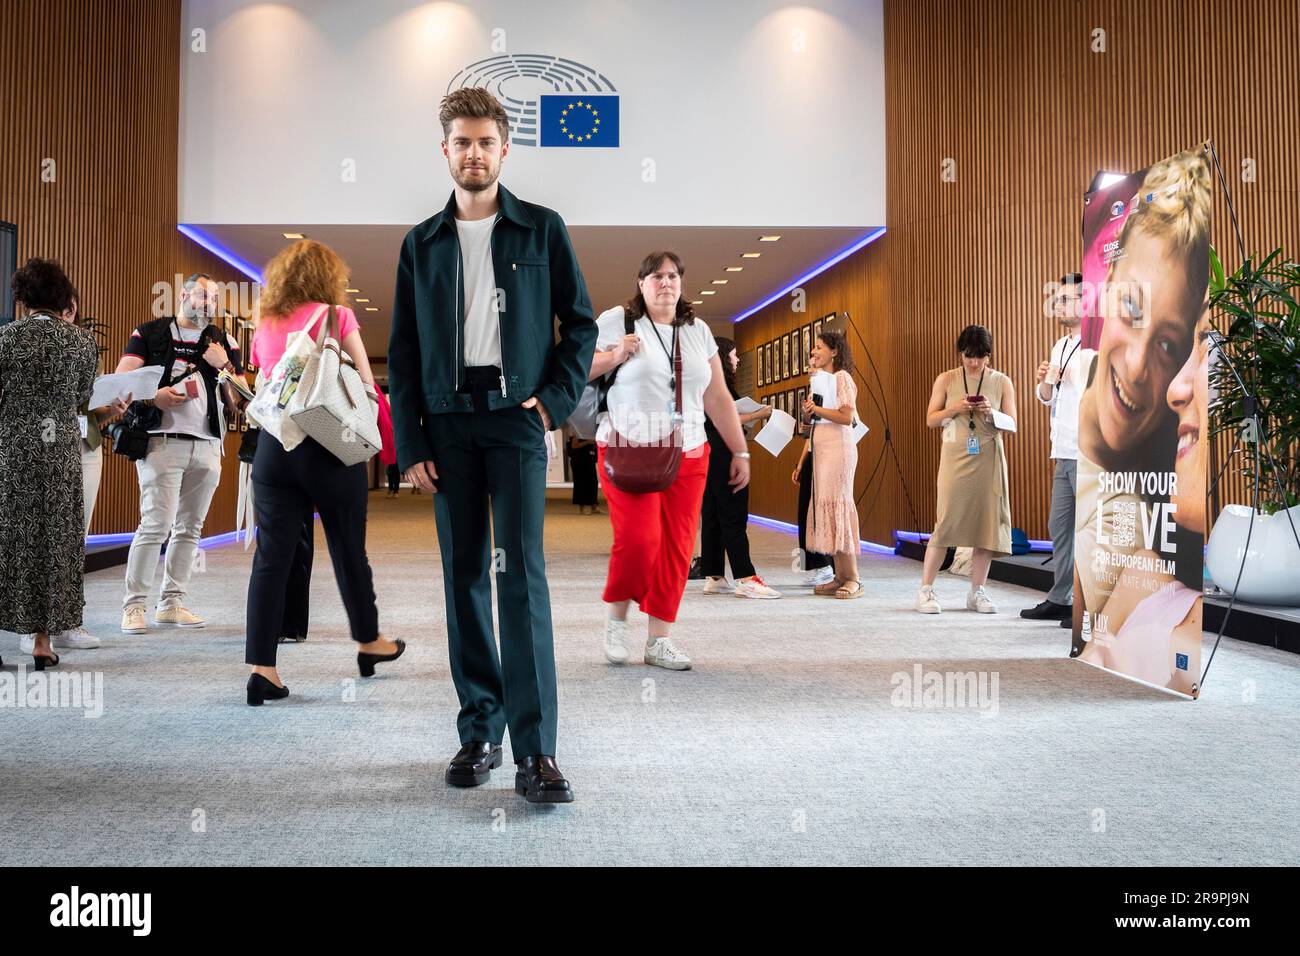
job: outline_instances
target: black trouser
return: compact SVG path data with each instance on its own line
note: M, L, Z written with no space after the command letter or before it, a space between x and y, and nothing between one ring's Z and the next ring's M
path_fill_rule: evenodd
M246 663L274 667L280 630L285 620L286 594L294 559L304 532L304 516L319 511L340 593L350 622L352 639L363 644L378 637L378 618L371 571L365 551L368 482L366 464L345 465L309 437L290 453L268 432L259 439L253 470L257 520L257 544L248 591L246 615Z
M597 506L596 448L595 443L576 448L569 447L569 459L573 482L572 504L580 506Z
M805 459L799 477L798 522L798 544L804 559L804 570L809 571L832 566L832 557L826 554L808 551L806 547L806 535L807 517L812 495L812 456L810 453Z
M401 473L396 463L387 466L386 474L389 493L398 493L400 486Z
M724 556L730 562L733 578L740 580L754 575L746 529L747 524L749 493L748 486L738 492L728 484L732 459L731 452L713 429L709 427L710 453L701 515L701 569L706 576L721 577L725 575Z
M482 741L500 744L508 726L515 760L534 755L556 755L557 698L550 601L542 546L547 458L541 414L534 408L487 409L486 393L498 388L499 370L468 368L464 390L473 394L477 411L434 414L424 419L438 477L434 506L443 573L451 672L461 705L457 723L461 742ZM491 573L495 570L500 651L493 633Z
M309 504L303 511L300 536L290 567L290 574L287 585L281 632L282 637L301 640L307 637L309 621L309 601L312 569L314 556L314 512Z

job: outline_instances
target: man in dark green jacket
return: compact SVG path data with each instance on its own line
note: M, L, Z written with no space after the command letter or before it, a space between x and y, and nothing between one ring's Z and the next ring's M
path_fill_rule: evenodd
M456 186L444 210L410 230L399 258L388 361L390 394L399 466L413 485L432 492L443 568L450 664L460 701L458 729L462 747L447 767L446 782L459 787L481 785L502 762L501 741L508 725L516 767L516 790L530 802L571 802L572 790L556 765L556 688L550 603L543 552L547 431L568 420L586 383L597 332L587 290L563 221L555 211L517 199L496 181L509 147L507 113L486 89L462 89L445 96L440 112L444 154ZM497 571L500 654L492 630L489 570Z

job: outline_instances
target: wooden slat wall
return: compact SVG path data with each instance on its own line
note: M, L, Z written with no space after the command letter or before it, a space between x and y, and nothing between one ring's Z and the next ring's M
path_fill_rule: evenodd
M955 364L954 339L964 324L988 324L995 338L994 364L1014 378L1021 400L1021 431L1009 441L1013 522L1036 538L1046 538L1050 471L1046 415L1030 395L1035 367L1059 333L1043 315L1043 284L1079 267L1081 195L1097 169L1132 170L1210 138L1218 147L1249 252L1284 246L1293 256L1300 252L1300 125L1293 92L1300 87L1300 5L1291 0L1177 0L1046 2L1039 0L885 0L888 232L883 238L808 284L809 315L847 309L880 362L904 479L915 501L922 531L933 523L938 440L923 424L929 385L937 373ZM889 531L914 528L896 475L886 474L860 503L864 538L890 544ZM752 498L755 512L792 521L795 505L789 478L795 452L775 463L759 452ZM735 337L743 351L807 320L781 302L742 322ZM1214 242L1230 269L1241 261L1222 192L1216 197ZM858 406L874 432L863 442L859 472L860 490L881 446L881 418L863 392ZM1226 486L1220 501L1249 500L1239 480ZM955 160L956 182L941 181L941 163ZM1106 52L1092 52L1095 29L1105 30ZM1243 163L1253 159L1256 181L1243 181Z
M243 276L177 232L180 0L143 0L90 4L73 0L7 0L0 8L0 219L18 224L18 263L33 255L58 258L80 291L82 312L109 324L105 370L111 370L132 328L150 317L154 283L202 270L222 281L237 281ZM138 488L133 465L120 456L108 454L91 533L132 532L138 523ZM226 472L205 526L205 535L234 528L234 438L228 437ZM54 159L56 180L42 182L42 161Z

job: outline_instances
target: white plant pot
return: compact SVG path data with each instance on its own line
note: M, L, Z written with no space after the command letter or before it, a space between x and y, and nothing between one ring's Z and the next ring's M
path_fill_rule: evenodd
M1300 551L1291 524L1300 532L1300 505L1270 515L1256 513L1251 527L1251 508L1241 505L1227 505L1216 519L1208 543L1206 564L1214 583L1230 596L1236 588L1236 599L1250 603L1268 605L1300 606ZM1242 554L1246 555L1245 569L1241 572ZM1248 552L1246 546L1248 529L1250 533ZM1239 572L1241 576L1240 587L1236 587Z

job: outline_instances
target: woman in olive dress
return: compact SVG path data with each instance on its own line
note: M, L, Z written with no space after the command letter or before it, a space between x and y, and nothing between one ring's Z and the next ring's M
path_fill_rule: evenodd
M23 317L0 329L0 630L36 635L32 654L38 671L58 663L49 634L76 629L83 623L84 515L78 410L89 400L98 365L98 349L93 335L63 319L74 297L73 286L57 263L33 258L13 275L12 290Z

